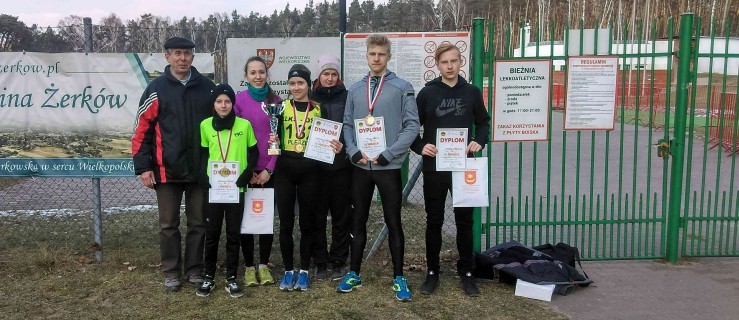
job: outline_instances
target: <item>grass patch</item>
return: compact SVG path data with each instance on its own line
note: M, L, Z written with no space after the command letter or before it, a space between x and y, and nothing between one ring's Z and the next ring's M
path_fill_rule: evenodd
M223 269L218 273L216 289L209 298L196 297L194 288L184 286L178 293L166 293L163 289L163 278L160 271L156 215L154 211L108 212L104 218L104 262L94 262L95 248L92 244L91 213L25 214L0 217L0 271L6 280L0 290L0 311L5 319L127 319L177 318L194 319L208 318L221 319L385 319L389 318L420 319L566 319L543 303L514 296L513 286L490 282L479 283L482 296L473 299L464 295L454 271L457 258L453 236L445 235L442 257L441 285L437 294L430 296L421 295L418 291L425 275L424 239L422 231L425 226L425 214L420 206L405 206L403 215L406 237L405 269L415 299L409 303L402 303L396 300L391 289L391 263L386 240L373 257L363 263L364 286L349 294L335 293L336 282L313 282L308 293L281 292L274 286L247 288L245 298L231 299L225 291ZM382 213L374 209L368 223L368 250L382 227ZM279 247L276 239L273 251L274 270L277 275L281 269ZM243 270L239 270L239 281L243 281ZM219 259L224 259L223 247Z
M437 294L430 296L421 295L416 291L412 303L402 303L394 299L388 267L373 259L367 262L363 271L365 285L350 294L335 293L335 282L313 282L308 293L281 292L274 286L247 288L245 297L238 299L230 298L223 288L224 275L218 275L216 289L207 299L195 296L193 288L185 286L178 293L166 293L162 288L162 278L157 266L158 255L154 247L141 248L122 253L117 250L109 250L103 263L92 263L88 253L77 253L64 250L50 251L42 244L32 250L24 249L3 250L0 254L0 270L7 280L0 290L0 308L7 319L43 318L48 319L103 319L202 318L233 319L255 318L266 319L383 319L388 318L421 319L566 319L543 304L514 296L512 287L497 283L480 283L482 295L476 298L465 297L458 285L459 280L448 273L442 274L442 282ZM407 273L413 290L422 283L423 273L416 271Z

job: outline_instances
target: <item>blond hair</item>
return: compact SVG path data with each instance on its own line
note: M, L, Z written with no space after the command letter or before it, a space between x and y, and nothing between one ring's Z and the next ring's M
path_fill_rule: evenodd
M388 53L390 53L391 49L391 44L389 39L385 35L381 34L372 34L367 37L366 43L367 45L367 49L374 46L382 46L387 48Z
M451 50L456 50L458 54L460 59L461 59L461 52L459 48L452 44L447 42L440 44L437 48L434 54L434 58L436 62L438 62L440 58L441 55Z

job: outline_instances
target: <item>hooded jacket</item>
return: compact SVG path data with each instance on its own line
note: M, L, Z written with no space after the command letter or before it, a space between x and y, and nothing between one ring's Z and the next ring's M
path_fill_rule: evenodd
M337 84L336 86L330 87L323 87L317 88L314 92L313 99L320 104L323 118L341 123L343 120L345 109L347 95L348 93L343 84ZM330 165L326 164L323 168L332 171L341 169L345 167L350 163L345 148L342 148L341 152L335 155L334 162ZM343 130L339 140L345 145Z
M458 80L454 87L450 87L439 77L427 83L424 88L420 90L417 100L419 112L419 121L424 127L423 135L417 135L410 149L421 156L423 148L426 144L436 144L436 134L438 128L468 128L468 141L475 141L484 148L489 140L490 130L490 118L485 107L481 91L475 86L470 84L462 77L458 75ZM423 155L423 172L436 171L436 158Z
M199 127L200 123L211 115L213 106L209 104L210 92L215 86L212 81L201 75L195 67L191 67L190 80L184 85L172 75L169 65L162 75L154 79L147 87L142 95L134 127L134 134L132 138L132 151L135 173L138 175L147 171L153 171L156 183L183 182L197 182L199 177L201 153Z
M361 166L354 161L356 166L366 170L380 170L399 169L407 156L410 145L418 134L420 129L417 106L413 87L410 83L396 76L396 74L388 71L385 75L385 80L372 114L376 117L383 117L385 122L385 131L386 149L379 155L389 162L385 165L374 165L370 162ZM368 113L367 88L369 74L361 80L351 86L347 97L343 129L346 151L351 159L355 159L360 152L356 142L354 119L364 119Z

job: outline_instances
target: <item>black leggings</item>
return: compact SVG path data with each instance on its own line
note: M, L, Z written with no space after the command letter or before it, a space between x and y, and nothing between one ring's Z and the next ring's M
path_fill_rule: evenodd
M204 209L206 220L206 228L204 250L204 275L215 276L218 248L224 217L226 222L226 258L227 278L235 277L237 273L239 254L239 243L240 229L243 213L244 194L240 193L240 203L227 204L221 203L204 203ZM207 194L205 198L207 202Z
M240 239L241 241L241 247L245 262L245 266L249 267L254 266L254 234L242 234ZM267 265L271 254L274 236L273 234L259 234L259 263L262 264ZM274 188L274 177L271 177L268 182L263 185L249 185L248 188ZM263 171L255 171L256 174L259 174Z
M362 259L367 240L366 227L375 186L378 188L382 201L384 219L389 231L389 245L393 266L394 277L403 275L404 244L405 240L401 222L402 186L400 169L382 170L367 170L355 167L353 171L352 182L352 198L354 206L354 212L352 222L351 261L350 270L360 274Z
M280 249L284 265L286 271L294 270L294 260L293 253L294 249L293 232L295 221L295 201L297 196L299 207L299 228L301 233L300 242L300 269L306 270L310 268L312 236L314 234L316 209L318 205L319 172L316 161L304 158L296 158L283 155L278 158L274 177L276 201L280 224L280 232L279 237Z
M344 168L333 171L323 171L321 179L323 193L320 198L321 203L317 212L316 229L313 246L313 262L317 265L325 265L329 263L335 268L345 266L349 255L351 211L351 194L353 166L349 164ZM328 248L326 231L327 225L327 217L330 210L332 223L330 252Z
M441 172L432 171L428 172L424 172L424 182L423 189L425 208L427 215L426 238L426 254L428 270L438 272L440 267L440 252L442 244L442 227L444 222L446 205L447 193L451 191L451 172ZM460 275L473 271L474 266L473 257L473 207L458 207L453 209L454 213L456 229L456 241L459 254L459 259L457 263L457 270Z

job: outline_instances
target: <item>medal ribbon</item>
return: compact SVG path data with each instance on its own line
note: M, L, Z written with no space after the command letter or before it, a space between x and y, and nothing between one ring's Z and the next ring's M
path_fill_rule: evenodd
M308 115L311 109L311 103L309 100L305 113L304 118L302 122L302 125L298 125L297 119L296 106L295 102L293 99L291 102L294 116L293 121L296 127L296 138L301 139L302 139L303 136L305 131L305 125L307 121Z
M219 131L217 135L219 146L219 152L220 152L223 163L226 163L227 156L230 148L230 146L233 130L229 130L229 136L227 144L226 153L224 154L220 137L220 133Z
M385 75L384 74L381 78L379 83L376 88L374 96L371 95L371 75L369 80L367 83L367 92L368 108L370 116L373 112L376 103L382 88L384 84Z

